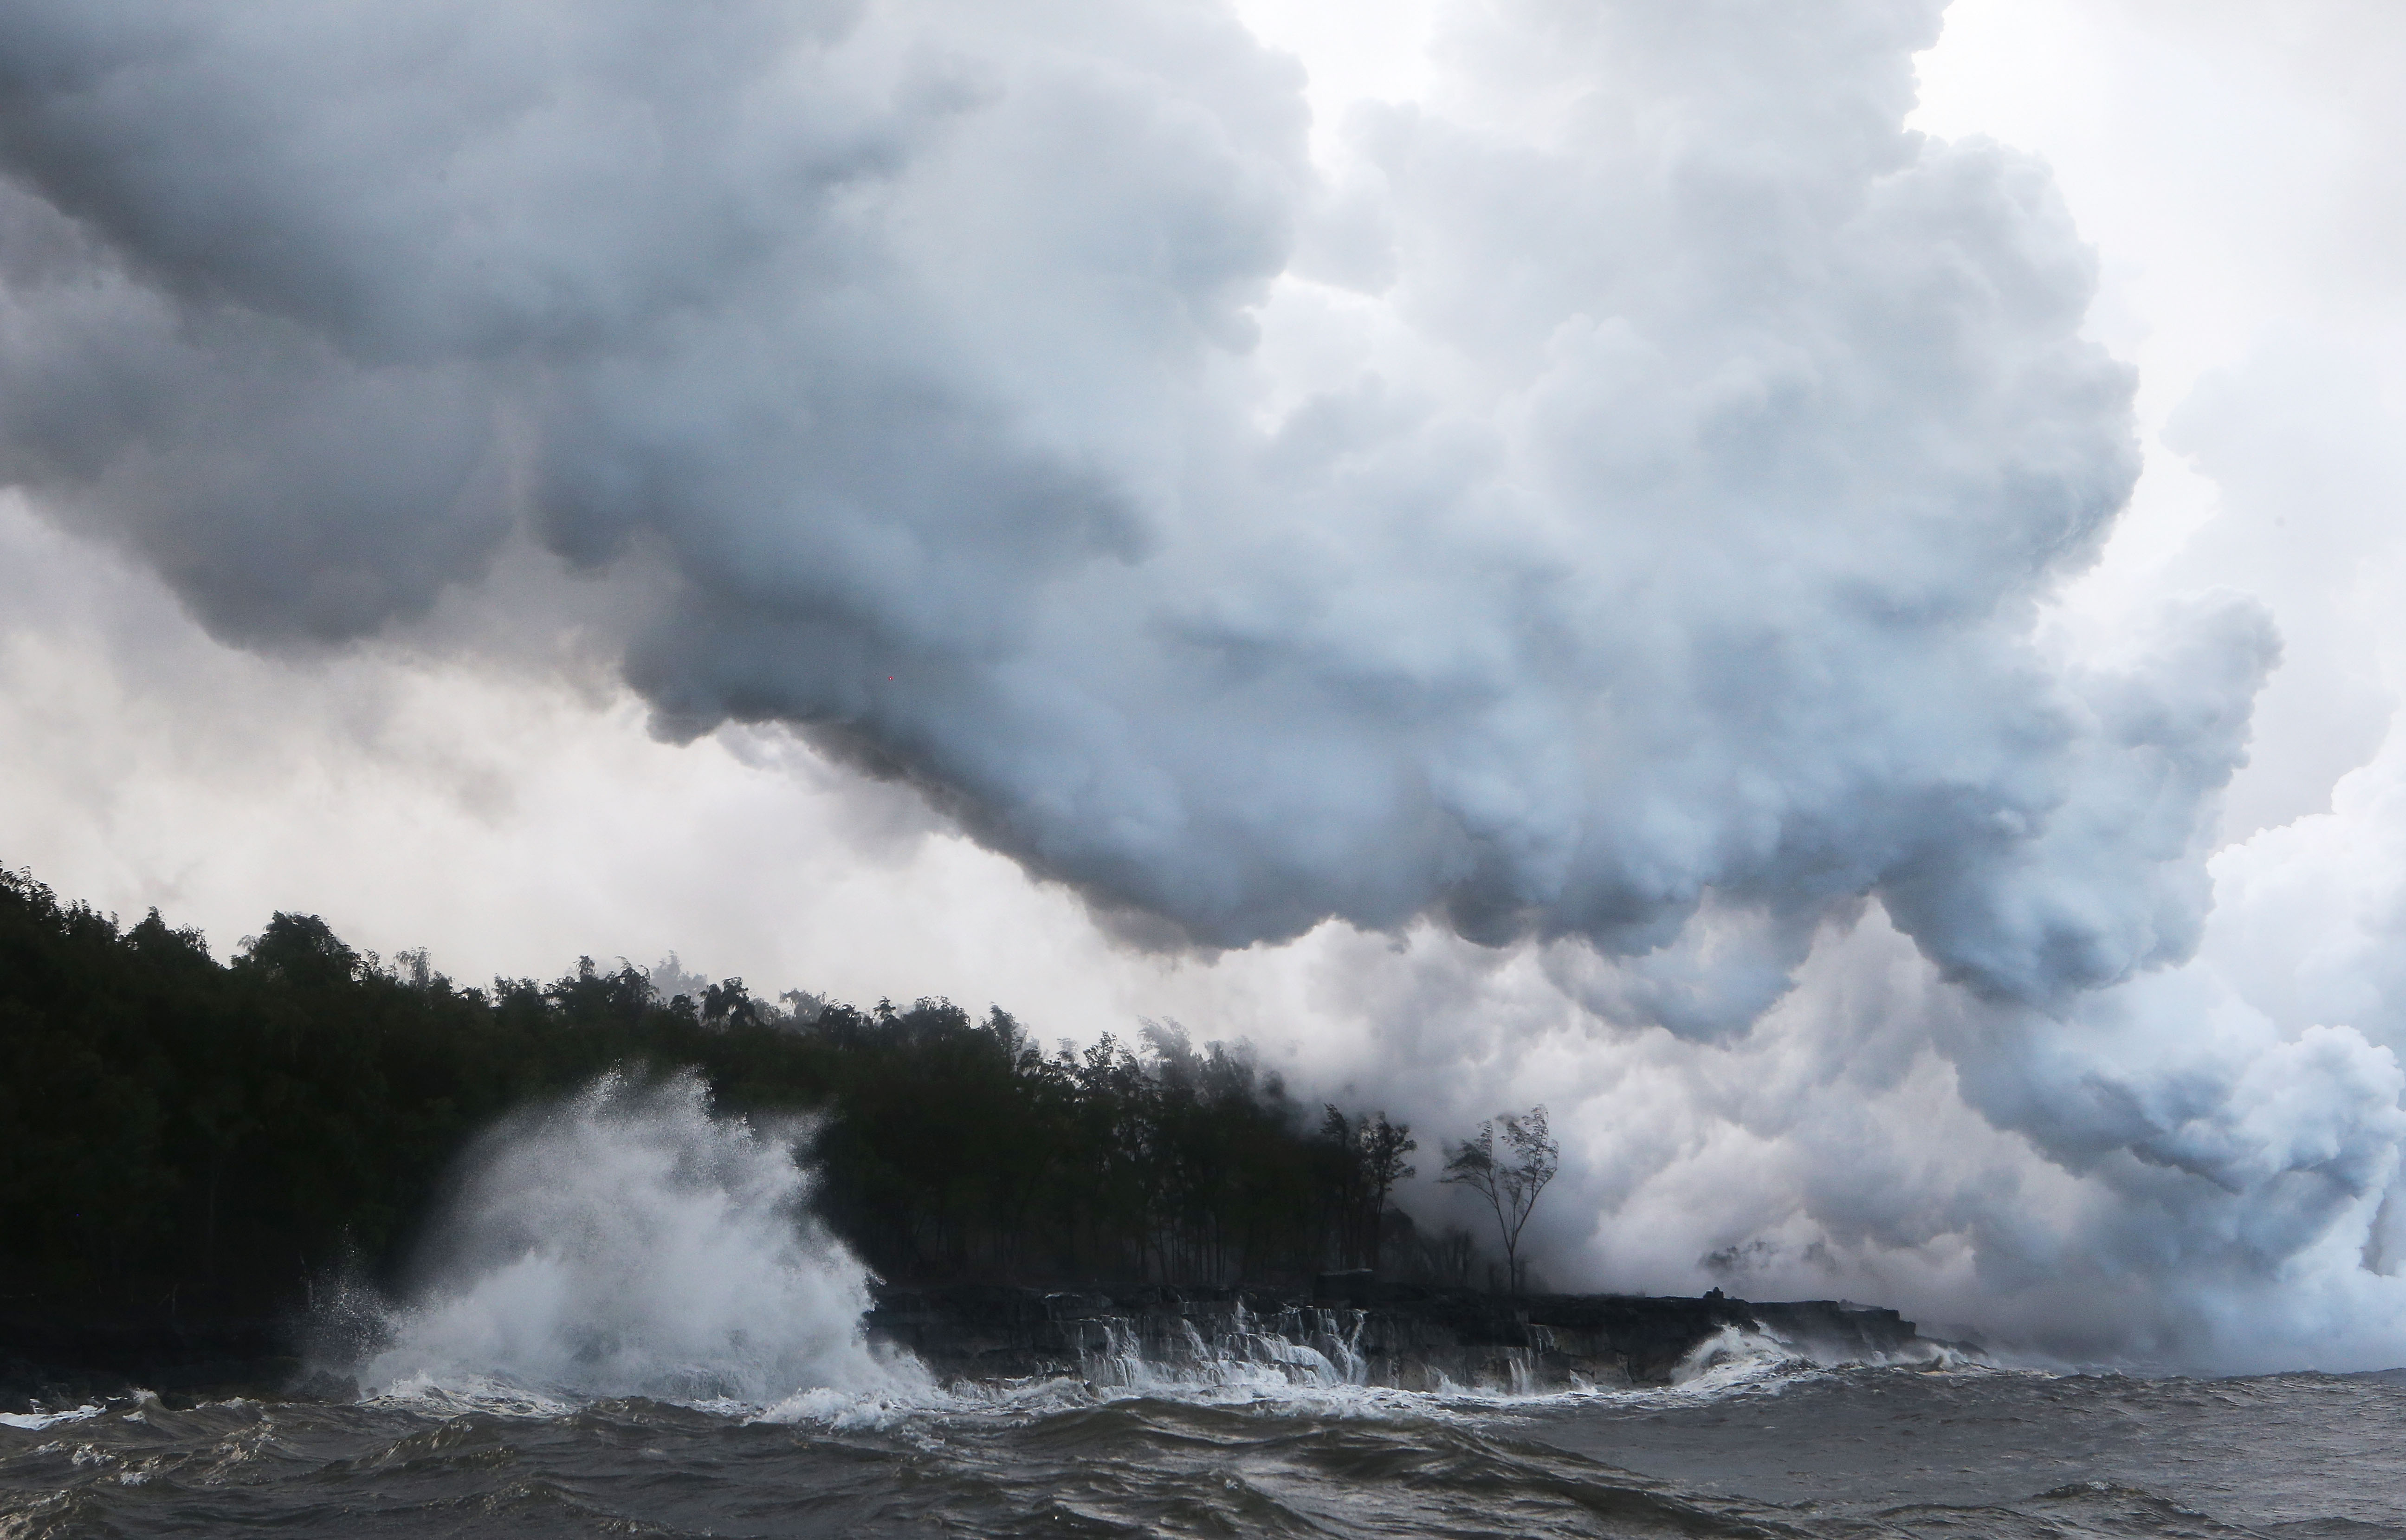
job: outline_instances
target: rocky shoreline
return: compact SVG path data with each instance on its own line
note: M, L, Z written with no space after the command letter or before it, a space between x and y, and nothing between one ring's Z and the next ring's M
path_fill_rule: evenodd
M1061 1375L1116 1384L1253 1378L1323 1379L1419 1390L1480 1386L1517 1391L1667 1383L1715 1348L1764 1338L1822 1362L1931 1358L1954 1346L1925 1338L1898 1311L1841 1301L1751 1302L1713 1293L1700 1298L1606 1294L1507 1296L1377 1280L1365 1274L1332 1274L1307 1291L1146 1286L1048 1291L991 1285L882 1289L865 1322L873 1340L910 1349L941 1378L995 1380Z
M19 1412L149 1391L175 1405L235 1396L266 1397L315 1391L289 1330L275 1321L186 1321L170 1319L72 1322L0 1317L0 1412Z
M1307 1290L1138 1285L1046 1289L994 1284L878 1288L863 1326L872 1341L909 1349L942 1379L1000 1380L1065 1376L1108 1385L1278 1379L1359 1383L1418 1390L1475 1387L1522 1390L1666 1383L1725 1332L1768 1337L1821 1361L1930 1357L1950 1345L1925 1339L1897 1311L1834 1301L1758 1303L1713 1295L1697 1298L1607 1294L1506 1296L1329 1274ZM293 1326L271 1321L76 1324L0 1319L0 1412L149 1390L176 1404L230 1396L344 1396L352 1391L341 1375L308 1369Z

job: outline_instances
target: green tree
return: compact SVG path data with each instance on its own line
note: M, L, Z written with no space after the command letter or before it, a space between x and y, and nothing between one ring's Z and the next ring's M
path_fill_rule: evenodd
M1196 1045L1173 1024L1048 1056L1000 1010L980 1021L940 998L859 1010L793 993L772 1005L733 979L664 1001L644 969L581 959L566 976L460 988L416 952L385 963L345 943L320 917L280 911L226 964L153 913L131 928L0 868L0 1309L28 1315L268 1319L300 1303L312 1273L355 1260L374 1282L394 1280L449 1166L475 1133L524 1100L568 1092L605 1069L700 1072L722 1108L807 1131L822 1217L889 1279L1279 1281L1324 1264L1334 1218L1345 1216L1358 1251L1413 1146L1401 1125L1329 1110L1347 1135L1340 1163L1241 1043Z

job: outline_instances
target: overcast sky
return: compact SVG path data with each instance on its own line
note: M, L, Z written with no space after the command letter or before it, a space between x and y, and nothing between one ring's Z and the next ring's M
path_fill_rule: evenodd
M1049 1039L1171 1017L1438 1131L1546 1098L1572 1166L1537 1224L1560 1283L1880 1298L2034 1349L2242 1366L2406 1361L2406 1200L2393 1204L2406 1020L2406 742L2396 739L2402 111L2406 23L2384 5L1961 0L1850 0L1659 25L1645 7L1244 3L1240 26L1208 5L1033 8L1020 30L941 3L827 12L790 54L551 13L516 33L432 7L418 31L361 51L343 24L184 26L144 6L0 24L0 858L101 908L202 925L221 955L279 908L473 980L661 955L761 988L1004 1004Z

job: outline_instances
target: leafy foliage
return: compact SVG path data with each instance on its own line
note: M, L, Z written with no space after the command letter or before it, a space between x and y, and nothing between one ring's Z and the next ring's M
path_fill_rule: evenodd
M1547 1109L1541 1104L1525 1113L1485 1122L1472 1139L1450 1151L1440 1181L1467 1187L1486 1199L1495 1215L1511 1286L1517 1292L1523 1286L1519 1250L1521 1236L1539 1196L1560 1168L1560 1144L1550 1137ZM1502 1125L1502 1151L1498 1151L1497 1122Z
M391 964L347 946L321 919L278 912L229 966L216 963L198 936L150 915L128 929L20 874L0 871L0 1287L7 1313L261 1314L292 1306L315 1279L344 1269L391 1279L462 1144L513 1105L569 1090L613 1065L658 1073L694 1067L729 1111L815 1115L820 1210L874 1267L891 1279L1268 1280L1375 1258L1380 1217L1411 1144L1407 1129L1330 1109L1319 1131L1241 1046L1194 1047L1177 1027L1146 1025L1139 1040L1045 1053L1001 1010L977 1020L943 999L863 1010L790 995L791 1009L753 996L739 979L662 1001L643 969L580 965L551 984L511 979L463 989L410 953Z
M1390 1123L1384 1109L1351 1120L1334 1104L1324 1106L1321 1140L1338 1156L1332 1164L1337 1196L1337 1248L1347 1267L1375 1266L1380 1259L1388 1223L1389 1199L1396 1183L1416 1174L1403 1157L1418 1149L1408 1125Z

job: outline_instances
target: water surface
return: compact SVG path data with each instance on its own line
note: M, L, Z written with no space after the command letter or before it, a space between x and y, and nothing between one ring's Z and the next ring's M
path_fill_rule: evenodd
M1538 1397L1434 1396L1343 1387L1134 1393L1061 1381L979 1391L864 1395L814 1392L771 1408L625 1397L570 1404L488 1385L468 1394L427 1388L355 1404L234 1401L175 1409L146 1398L0 1425L0 1535L657 1535L1937 1536L2233 1535L2406 1536L2406 1377L2293 1375L2229 1381L2057 1376L1980 1369L1807 1368L1789 1363L1678 1390Z

